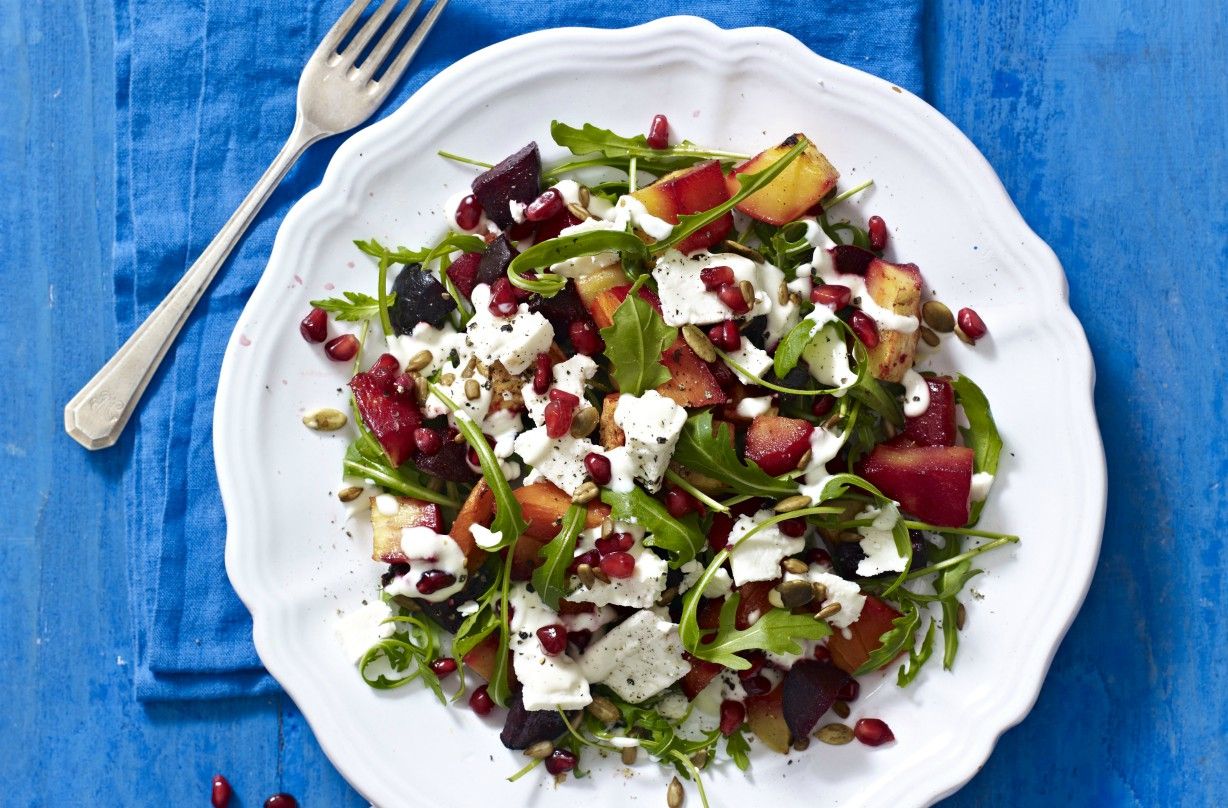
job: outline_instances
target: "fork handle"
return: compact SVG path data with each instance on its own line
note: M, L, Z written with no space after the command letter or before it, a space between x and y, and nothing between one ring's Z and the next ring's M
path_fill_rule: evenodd
M111 446L117 441L152 377L197 303L266 200L306 148L325 134L305 124L300 115L289 138L267 169L217 234L170 292L111 358L65 407L65 428L69 435L87 449L95 450Z

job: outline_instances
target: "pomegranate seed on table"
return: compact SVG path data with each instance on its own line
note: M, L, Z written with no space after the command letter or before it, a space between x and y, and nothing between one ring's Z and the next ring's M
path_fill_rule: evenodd
M430 669L438 678L443 679L455 672L458 666L456 660L450 657L441 657L430 662Z
M535 199L525 208L524 214L526 221L539 222L550 218L557 214L564 206L564 199L557 189L550 188Z
M233 793L233 789L227 779L222 774L218 774L213 777L211 787L211 805L215 808L228 808Z
M552 376L553 360L548 354L543 352L536 357L535 364L535 369L532 383L534 392L539 395L545 395L552 382Z
M351 334L343 334L326 343L324 349L327 356L334 361L345 362L354 359L360 347L359 339Z
M282 792L270 796L264 803L264 808L298 808L298 802L292 795Z
M436 454L441 450L443 443L443 436L436 430L425 427L419 427L414 430L413 437L415 445L422 454L428 456L432 456Z
M858 697L860 692L860 685L858 679L850 678L840 689L837 694L837 699L842 701L849 702L855 701Z
M419 593L427 595L431 594L454 584L456 580L455 576L441 570L434 569L425 571L418 581L416 587Z
M537 638L545 654L549 656L557 656L566 650L568 638L568 632L564 625L555 623L543 626L536 631Z
M732 283L728 283L723 285L717 290L717 294L721 301L732 311L736 314L744 314L750 310L750 305L743 296L741 288L737 285Z
M876 718L864 718L857 721L854 727L854 736L864 744L871 746L878 746L895 740L892 731L886 723Z
M703 268L700 273L700 280L708 291L717 291L723 286L734 283L735 278L731 267L727 266L715 266Z
M612 467L608 458L596 452L589 452L584 459L584 465L592 481L599 486L605 486L609 484L612 478Z
M665 499L665 504L668 511L674 518L680 518L695 510L695 503L691 495L677 486L673 486L666 492Z
M650 148L660 150L668 147L669 127L669 123L667 117L662 114L657 114L652 118L646 139L647 144Z
M634 573L635 558L626 552L615 552L601 557L600 564L601 570L612 579L623 579L631 577Z
M868 235L871 249L875 251L880 252L884 249L888 241L888 233L884 219L876 215L869 218L868 223Z
M313 308L303 319L300 324L300 333L308 343L319 343L324 342L327 336L327 312L319 308Z
M578 762L577 758L574 753L564 749L556 749L545 761L545 767L548 773L552 775L556 775L571 771L575 768Z
M481 208L474 195L470 194L464 197L458 205L455 216L456 223L459 228L466 231L471 231L478 226L482 212Z
M983 320L973 309L965 307L960 309L957 314L957 324L960 330L967 337L973 342L985 336L987 332L987 328Z
M492 711L494 706L493 701L488 692L487 685L481 685L474 690L469 699L469 704L472 710L477 714L483 716L489 715Z
M588 356L596 354L602 351L604 347L604 341L600 335L596 326L593 322L584 320L576 320L570 324L568 332L573 346L578 353Z
M849 321L849 325L861 342L869 349L875 348L879 343L880 339L877 324L871 317L860 310L856 310L852 314Z
M719 729L722 735L729 736L743 724L746 716L745 706L741 702L730 700L724 700L720 707Z
M491 289L491 295L488 307L490 313L498 317L509 317L516 313L518 304L515 293L515 288L507 278L503 277L496 280Z
M848 305L852 296L852 290L847 286L836 284L823 284L813 288L810 294L811 301L818 305L825 305L837 310Z

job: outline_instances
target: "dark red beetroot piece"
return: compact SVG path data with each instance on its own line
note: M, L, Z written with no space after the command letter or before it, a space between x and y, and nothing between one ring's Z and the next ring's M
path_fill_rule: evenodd
M871 252L857 246L849 244L850 245L838 245L830 250L836 271L843 274L849 274L864 275L870 263L876 256Z
M881 646L880 637L893 628L892 623L901 615L898 611L880 599L871 595L866 600L858 620L848 627L849 637L845 637L843 631L835 631L829 638L826 646L833 664L847 673L851 673L865 663L871 653Z
M970 492L973 469L973 450L967 447L949 446L928 446L908 448L879 445L865 458L857 464L857 473L879 488L886 496L899 502L901 509L925 522L946 527L961 527L967 523L970 512Z
M529 711L525 709L520 694L516 693L512 696L500 739L505 747L514 750L523 750L536 743L547 740L551 741L568 731L558 710L541 710ZM573 720L576 714L572 713Z
M582 221L575 216L563 205L554 215L536 224L534 243L539 243L557 237L562 229L578 224Z
M435 327L440 327L456 307L455 302L444 286L432 273L422 270L421 265L416 263L404 267L393 282L392 289L396 296L393 304L389 309L389 317L394 333L401 335L410 333L419 322L426 322Z
M681 688L688 700L693 700L697 694L710 684L713 679L720 674L723 667L716 663L698 659L689 655L685 655L692 668L685 674L680 683Z
M515 224L510 212L509 201L515 201L528 206L538 195L540 188L541 160L537 144L532 142L475 178L472 183L474 194L489 219L502 229L506 229Z
M473 289L477 282L477 277L483 253L462 253L452 263L447 270L447 274L460 293L467 298L471 296Z
M506 277L507 268L518 252L509 239L507 235L500 235L497 239L489 244L486 251L481 256L475 278L475 283L493 284L498 280Z
M923 446L954 446L956 439L956 408L953 388L948 379L941 377L927 379L930 402L926 411L920 416L906 418L904 435Z
M796 662L785 676L782 685L782 699L781 703L784 719L794 739L806 738L821 718L838 699L840 693L847 685L851 676L832 664L809 659L803 659Z
M457 443L450 439L443 441L441 448L431 456L419 451L413 457L414 463L421 471L444 480L462 483L473 483L481 476L471 468L466 459L469 448L467 442Z
M578 322L592 324L592 318L576 291L574 284L569 283L552 297L543 297L534 293L528 300L529 310L541 313L551 324L557 339L568 333L572 324Z
M413 390L401 391L393 381L400 368L398 360L390 354L383 354L369 370L355 375L349 384L364 423L379 442L393 467L399 466L411 457L416 448L413 436L414 430L421 424L421 417L417 407Z
M746 459L756 462L767 474L775 476L794 470L802 457L810 448L809 440L814 426L805 420L765 414L754 417L747 434L745 451Z

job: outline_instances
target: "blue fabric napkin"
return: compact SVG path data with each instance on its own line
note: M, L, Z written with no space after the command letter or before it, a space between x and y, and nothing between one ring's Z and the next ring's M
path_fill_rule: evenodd
M208 3L166 3L162 0L116 0L117 172L115 291L119 337L125 339L199 254L275 154L292 125L297 80L304 61L347 3L343 0L214 0ZM223 565L225 522L216 482L211 437L214 396L224 346L269 254L275 232L288 207L319 180L336 142L315 146L274 196L194 314L147 393L128 437L132 460L126 476L130 589L136 643L135 690L141 700L221 698L270 692L277 686L262 668L252 645L250 617L230 587ZM615 4L570 0L452 0L389 108L393 107L439 70L469 52L516 34L556 26L623 27L677 12L703 16L724 27L766 25L789 31L822 55L871 71L916 92L922 87L921 0L846 0L840 3L805 0L724 0Z

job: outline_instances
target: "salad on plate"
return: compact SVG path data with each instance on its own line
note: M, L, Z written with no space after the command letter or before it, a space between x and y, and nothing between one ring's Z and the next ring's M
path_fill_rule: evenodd
M1019 540L976 527L1003 447L984 394L966 375L920 372L919 356L975 345L988 331L977 312L927 299L920 268L888 258L888 225L875 215L862 225L841 214L841 204L873 183L840 190L838 171L803 133L751 156L670 141L669 121L658 114L645 135L623 136L594 126L551 123L551 137L570 157L547 165L533 142L495 165L440 151L475 172L471 188L442 202L446 232L435 245L412 248L356 241L375 266L363 290L312 301L301 334L351 370L352 412L321 408L303 415L312 430L353 429L338 496L353 518L371 522L372 558L385 567L376 596L338 619L337 636L368 686L387 690L421 682L446 705L464 701L479 716L499 716L503 745L526 754L512 781L541 767L556 779L587 774L586 756L613 755L629 766L646 757L677 770L666 791L671 807L682 803L682 779L693 781L706 805L700 772L713 765L749 768L752 744L788 755L812 744L891 743L890 717L856 710L861 678L889 668L906 688L933 657L954 666L976 556Z

